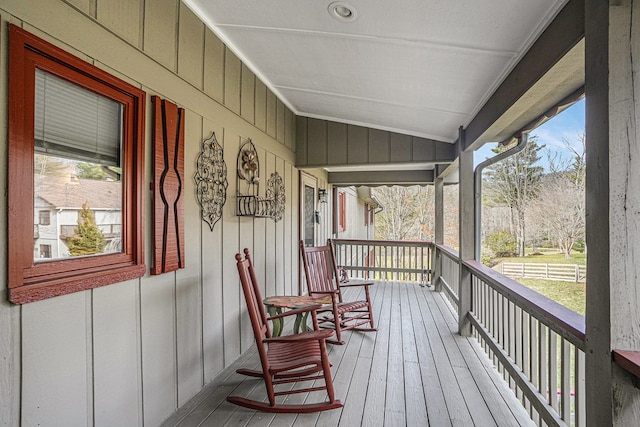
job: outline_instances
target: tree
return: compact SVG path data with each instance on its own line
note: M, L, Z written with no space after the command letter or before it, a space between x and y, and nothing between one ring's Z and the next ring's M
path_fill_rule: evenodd
M84 202L77 222L78 226L75 236L69 237L67 242L70 256L82 256L103 253L106 243L105 239L103 234L96 224L94 214L89 208L88 203Z
M564 145L572 154L572 161L563 161L557 158L549 158L550 172L547 176L543 186L536 199L531 203L532 219L556 241L561 251L569 258L574 244L585 237L585 180L586 176L585 159L585 134L580 137L580 146L576 149L565 138Z
M525 228L525 212L530 201L536 197L540 187L540 180L543 173L543 168L536 165L541 158L539 153L545 145L539 145L535 136L530 138L523 150L486 168L486 195L497 205L507 206L510 211L510 231L517 239L519 256L524 256L526 239ZM512 147L498 147L492 151L499 153L511 148Z
M120 181L121 177L121 172L120 168L105 166L98 164L93 163L79 162L76 166L78 178L98 180L111 179L115 181Z
M35 176L44 177L49 177L53 176L62 177L68 177L73 172L73 168L69 164L64 162L62 159L39 153L34 153L34 172Z
M387 240L430 240L433 236L434 221L433 208L433 188L417 186L395 186L391 187L376 187L373 193L384 208L381 212L376 215L376 238Z

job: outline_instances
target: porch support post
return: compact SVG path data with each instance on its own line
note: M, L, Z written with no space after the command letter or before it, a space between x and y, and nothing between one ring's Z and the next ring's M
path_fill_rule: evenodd
M443 244L444 238L444 198L443 194L444 186L444 178L437 175L438 171L436 167L436 175L434 182L435 191L434 198L435 223L434 242L436 245ZM432 277L432 284L434 284L434 289L439 292L443 289L440 281L441 271L441 254L435 247L433 253L432 268L433 272Z
M611 349L640 351L640 295L638 291L640 272L640 129L640 7L639 0L585 0L585 38L586 146L587 171L586 186L586 236L589 253L587 258L586 355L586 419L589 426L621 426L640 425L640 390L634 386L633 378L612 361Z
M460 335L467 336L471 336L471 324L467 314L471 311L472 303L471 275L467 269L463 267L462 260L472 260L475 258L474 241L475 235L473 165L473 149L465 150L461 148L459 159L459 242L460 248L459 252L460 260L459 289L459 305L458 309L459 321L459 330ZM465 139L465 132L462 126L459 130L459 137L460 147L466 146Z

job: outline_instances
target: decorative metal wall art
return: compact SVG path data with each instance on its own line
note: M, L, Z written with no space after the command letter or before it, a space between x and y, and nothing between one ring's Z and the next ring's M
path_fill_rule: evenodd
M237 159L237 196L236 215L241 216L264 217L273 219L277 222L283 217L285 201L284 187L282 179L277 172L272 173L270 178L267 182L266 197L260 197L259 192L260 172L259 161L256 149L250 138L241 145Z
M270 201L270 216L276 222L282 219L284 213L286 198L284 185L282 177L277 172L273 172L267 182L266 199Z
M223 207L226 200L226 194L228 185L226 164L223 157L223 149L216 139L215 132L208 138L203 140L201 150L196 162L196 173L194 177L196 185L196 197L201 209L201 214L202 220L206 222L212 231L215 224L222 216Z

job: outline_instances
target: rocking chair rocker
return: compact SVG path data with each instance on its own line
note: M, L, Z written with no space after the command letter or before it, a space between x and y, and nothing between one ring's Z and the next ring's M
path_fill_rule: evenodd
M377 331L374 324L369 287L375 283L368 281L355 281L348 283L340 283L341 278L338 272L333 246L331 240L327 246L311 247L306 247L301 240L300 249L303 261L308 290L309 294L314 297L330 297L331 303L326 305L317 311L327 315L319 319L319 324L330 323L329 327L334 328L336 332L336 340L326 340L334 344L346 344L342 339L342 331L353 329L361 331ZM343 301L342 287L364 287L365 293L365 299L356 301Z
M332 330L318 330L316 310L321 305L314 305L289 311L267 318L249 251L244 249L245 258L236 253L237 266L260 358L262 371L240 369L236 372L246 375L263 378L268 396L268 402L257 401L238 396L227 396L227 401L234 404L256 410L275 413L303 413L323 411L343 407L342 401L335 399L330 367L325 340L334 334ZM310 312L316 330L280 337L272 337L267 321L306 312ZM276 402L276 396L317 391L326 390L328 401L310 404L288 405ZM314 380L323 380L325 385L277 392L273 385Z

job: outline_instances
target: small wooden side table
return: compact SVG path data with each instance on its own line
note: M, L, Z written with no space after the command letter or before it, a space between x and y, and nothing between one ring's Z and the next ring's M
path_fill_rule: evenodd
M315 298L307 295L301 296L276 296L266 297L263 301L270 317L282 313L283 309L293 309L313 305L331 303L330 297ZM296 314L293 330L295 334L308 330L307 323L309 312ZM280 337L283 331L284 321L282 317L277 319L272 319L272 337Z

